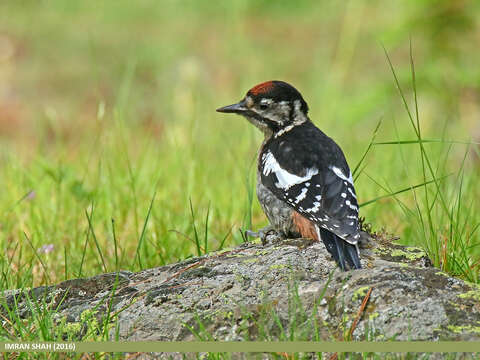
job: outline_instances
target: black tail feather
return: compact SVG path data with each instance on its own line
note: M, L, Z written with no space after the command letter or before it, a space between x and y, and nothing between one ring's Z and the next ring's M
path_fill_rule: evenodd
M338 249L334 234L330 233L329 231L325 230L322 228L320 228L320 237L324 244L327 250L333 257L342 270L346 269L345 268L345 264L344 261L340 261L340 258ZM343 258L342 256L342 260L344 260Z
M357 246L359 245L354 245L347 242L337 237L337 238L345 244L345 248L347 253L346 257L349 263L351 269L361 269L361 265L358 253L358 249Z
M320 228L320 236L326 248L333 257L337 263L339 267L343 270L347 270L346 261L350 269L360 269L361 265L356 246L345 241L326 229Z

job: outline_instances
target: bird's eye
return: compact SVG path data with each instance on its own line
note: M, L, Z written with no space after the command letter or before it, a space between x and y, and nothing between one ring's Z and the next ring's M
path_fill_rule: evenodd
M269 104L267 103L260 103L260 106L259 106L261 110L266 110L268 108Z

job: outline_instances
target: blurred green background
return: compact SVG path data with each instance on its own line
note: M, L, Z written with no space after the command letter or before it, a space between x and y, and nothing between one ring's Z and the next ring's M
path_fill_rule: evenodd
M216 113L215 108L237 101L255 84L274 78L292 83L308 101L313 122L341 145L352 168L360 161L381 119L376 142L417 140L382 46L387 50L413 115L415 108L409 48L411 40L415 65L419 120L423 138L444 140L424 145L435 174L425 170L418 144L372 145L355 185L360 203L449 174L436 184L384 198L360 209L375 231L384 228L405 243L423 247L440 268L477 282L479 270L479 168L478 145L445 141L478 142L480 138L480 3L476 1L285 1L126 1L3 0L0 6L0 242L4 255L0 261L0 288L29 286L119 269L136 270L160 265L243 242L239 229L264 227L267 223L254 194L256 153L263 136L243 119Z

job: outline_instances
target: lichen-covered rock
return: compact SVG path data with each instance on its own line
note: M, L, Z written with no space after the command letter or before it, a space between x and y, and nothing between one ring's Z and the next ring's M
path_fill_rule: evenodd
M77 279L31 290L5 292L0 311L5 319L10 316L4 307L15 308L15 302L18 316L25 318L31 316L32 307L26 304L31 300L56 311L55 320L64 325L65 337L81 337L97 326L100 333L108 315L111 319L108 332L111 339L128 340L183 340L204 339L227 340L293 340L346 339L367 292L371 289L371 293L352 335L353 340L480 340L480 287L449 276L432 267L424 252L420 249L391 244L387 241L371 240L361 251L363 270L340 272L322 244L304 238L264 244L253 243L191 259L179 263L134 273L123 271L118 273L104 274L87 279Z

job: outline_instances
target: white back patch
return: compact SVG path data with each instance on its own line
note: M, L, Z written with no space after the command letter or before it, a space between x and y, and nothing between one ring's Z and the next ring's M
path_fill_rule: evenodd
M314 175L318 174L318 169L312 168L307 169L305 176L301 177L290 173L286 170L281 167L271 152L268 152L262 156L263 166L263 175L268 176L272 171L276 176L278 181L275 183L276 187L286 190L295 185L302 183L311 179Z

